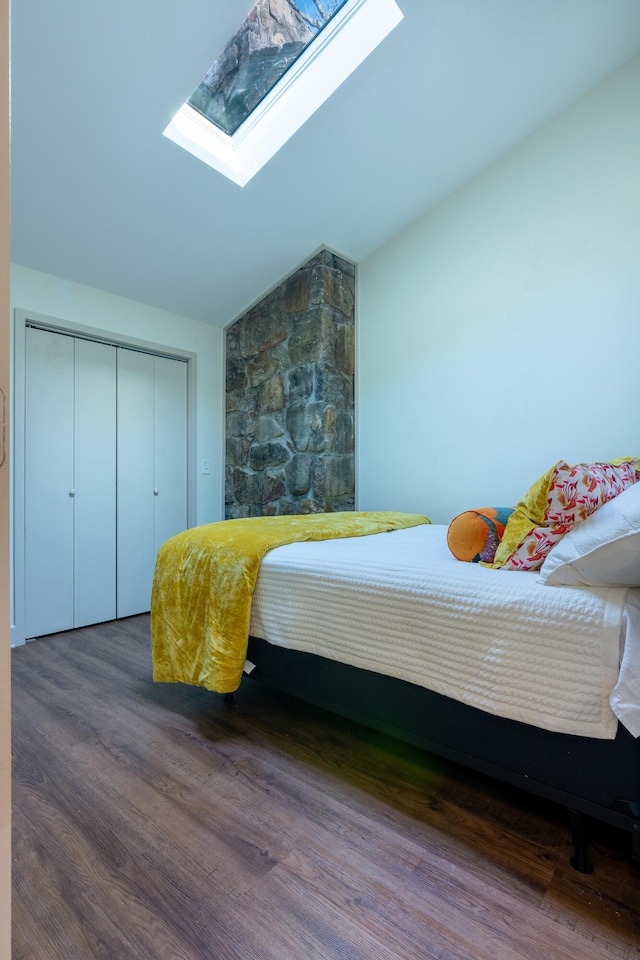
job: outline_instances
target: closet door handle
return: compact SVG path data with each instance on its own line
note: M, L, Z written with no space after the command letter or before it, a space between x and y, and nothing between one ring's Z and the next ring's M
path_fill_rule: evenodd
M75 493L76 493L75 489L71 489L69 492L69 497L75 497Z
M154 492L154 496L158 496L159 494L159 489L155 488L153 492Z

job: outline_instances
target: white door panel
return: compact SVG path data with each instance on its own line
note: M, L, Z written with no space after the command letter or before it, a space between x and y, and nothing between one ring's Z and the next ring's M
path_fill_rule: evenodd
M116 347L76 338L75 391L75 478L74 567L74 627L116 618Z
M153 390L154 357L147 354L121 349L118 354L117 475L117 532L118 548L117 571L117 617L123 617L149 611L154 559L153 546L154 487Z
M187 528L187 363L157 356L154 362L154 557L164 541Z
M26 637L32 637L71 628L73 624L73 532L74 376L74 339L58 334L30 328L26 329L26 372L25 395L26 438L25 447L25 551Z
M26 637L31 637L148 611L156 553L164 541L187 527L187 363L74 336L28 327L25 332L25 575Z

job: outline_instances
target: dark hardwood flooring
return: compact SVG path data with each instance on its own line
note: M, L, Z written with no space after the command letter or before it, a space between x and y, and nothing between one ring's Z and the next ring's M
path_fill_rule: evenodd
M586 877L570 868L571 847L564 811L245 680L234 707L202 689L151 683L148 616L141 616L45 638L13 650L14 823L14 960L393 960L628 960L640 957L640 874L627 857L628 836L598 828L592 853L596 872Z

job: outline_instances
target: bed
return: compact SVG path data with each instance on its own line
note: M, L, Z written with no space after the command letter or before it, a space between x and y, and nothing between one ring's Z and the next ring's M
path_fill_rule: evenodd
M580 871L590 872L586 825L592 817L629 832L633 859L640 863L640 600L640 588L618 585L548 585L539 573L514 573L458 561L447 547L447 526L427 523L422 518L383 532L300 540L271 546L261 554L251 586L245 638L244 682L263 682L560 804L569 811L575 849L571 864ZM201 682L192 667L188 675L167 665L187 629L186 620L171 622L161 583L154 581L152 628L155 680ZM171 540L166 547L173 560L166 580L185 568L185 553L177 562ZM197 583L208 583L211 569ZM192 597L184 610L194 610Z

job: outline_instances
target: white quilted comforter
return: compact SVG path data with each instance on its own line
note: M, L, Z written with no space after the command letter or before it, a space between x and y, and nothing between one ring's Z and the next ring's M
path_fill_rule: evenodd
M263 557L252 604L251 634L277 644L400 678L489 712L554 731L606 739L614 738L619 719L637 737L640 733L640 589L544 586L536 574L493 570L455 560L447 548L445 525L424 525L404 530L350 539L296 543L276 548Z

